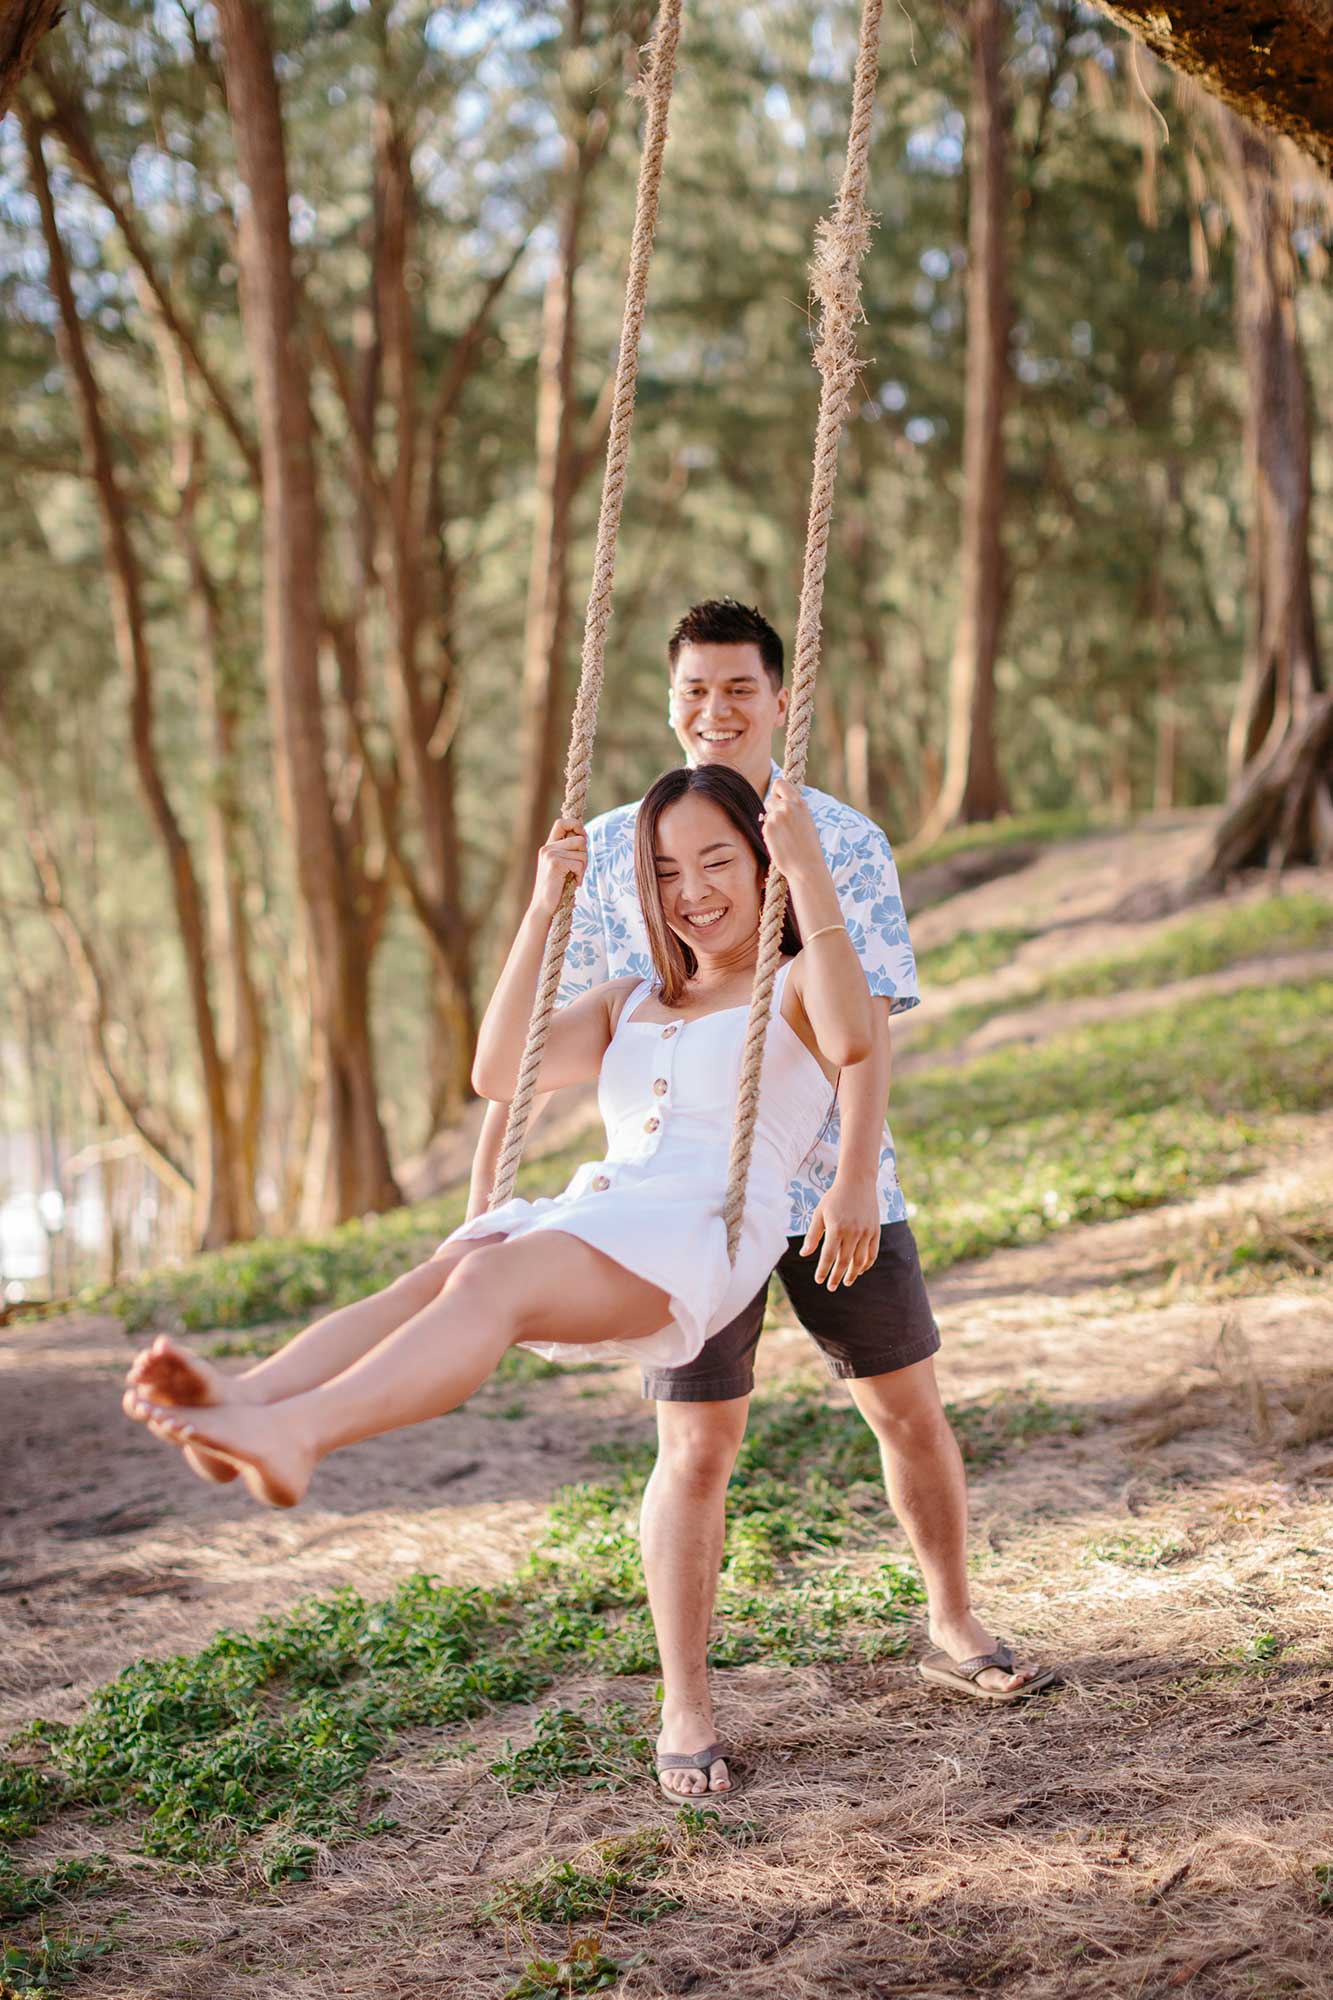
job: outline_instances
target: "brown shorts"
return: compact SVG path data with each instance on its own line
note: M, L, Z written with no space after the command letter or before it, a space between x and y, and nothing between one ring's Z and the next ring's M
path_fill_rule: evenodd
M883 1225L877 1262L850 1287L832 1292L813 1281L819 1255L799 1256L800 1237L791 1238L777 1269L798 1318L820 1348L832 1377L861 1380L903 1368L934 1354L941 1346L910 1225L904 1221ZM684 1366L642 1371L643 1396L664 1401L725 1401L749 1395L754 1385L754 1356L763 1323L767 1285L743 1312L708 1340L694 1360Z

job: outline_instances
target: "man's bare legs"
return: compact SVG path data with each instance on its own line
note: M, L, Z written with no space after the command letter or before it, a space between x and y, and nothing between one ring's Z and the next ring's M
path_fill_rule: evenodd
M892 1372L847 1383L855 1403L879 1443L889 1502L911 1545L927 1591L930 1636L934 1644L959 1662L994 1650L995 1636L972 1611L967 1574L967 1491L962 1458L939 1396L932 1359L928 1358ZM1002 1692L1019 1688L1038 1671L1034 1666L1012 1674L989 1668L978 1678L980 1686Z
M702 1748L715 1737L707 1678L707 1642L725 1531L725 1495L745 1427L749 1399L722 1402L658 1402L659 1458L644 1495L643 1559L662 1664L664 1691L661 1750L689 1751ZM966 1563L967 1501L963 1461L940 1400L931 1359L889 1373L848 1383L857 1407L878 1439L890 1503L912 1547L927 1590L931 1641L958 1661L993 1650L995 1636L971 1609ZM1026 1668L1012 1675L987 1668L979 1684L1001 1692L1020 1687L1039 1670ZM668 1773L666 1783L688 1796L708 1789L702 1775ZM716 1790L724 1767L714 1764L711 1776Z
M493 1373L508 1348L522 1339L571 1343L646 1336L667 1322L671 1308L664 1293L576 1238L555 1230L487 1247L458 1260L438 1295L332 1379L268 1405L228 1402L187 1411L156 1405L131 1393L129 1414L154 1423L170 1441L217 1453L236 1464L252 1495L274 1506L297 1504L321 1458L345 1445L442 1415L462 1403Z
M641 1517L642 1556L661 1662L664 1691L658 1753L700 1751L716 1739L707 1668L708 1635L723 1552L726 1491L746 1427L749 1399L745 1396L721 1402L657 1402L659 1457L644 1494ZM725 1762L717 1759L707 1771L672 1771L661 1774L664 1786L683 1797L731 1788Z

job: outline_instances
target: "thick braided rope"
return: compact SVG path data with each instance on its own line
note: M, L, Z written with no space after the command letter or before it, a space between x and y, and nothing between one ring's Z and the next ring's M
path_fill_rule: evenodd
M599 701L603 679L606 635L611 613L616 554L634 412L640 343L681 21L682 0L660 0L647 66L633 92L646 101L645 129L636 196L636 207L590 594L586 613L581 665L566 766L562 818L582 821L585 816ZM549 932L533 1012L489 1202L493 1209L512 1195L570 934L575 891L570 878Z
M864 0L845 170L833 214L819 224L811 281L821 312L814 358L822 379L813 461L811 494L785 746L784 775L796 787L803 784L820 655L822 602L839 444L851 394L859 370L855 330L861 315L860 265L869 242L872 220L865 203L871 127L877 86L882 0ZM777 870L770 868L761 918L758 954L741 1068L724 1211L729 1257L734 1262L741 1231L773 988L779 957L788 886Z

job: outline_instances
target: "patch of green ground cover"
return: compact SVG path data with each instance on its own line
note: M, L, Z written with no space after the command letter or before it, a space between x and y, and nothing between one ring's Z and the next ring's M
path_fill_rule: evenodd
M635 1957L620 1963L607 1957L601 1949L601 1937L577 1939L560 1960L533 1960L525 1967L519 1980L505 1992L504 2000L574 2000L574 1996L604 1991L620 1982L627 1971L640 1961Z
M0 1855L0 1920L13 1921L43 1911L59 1900L103 1891L118 1879L107 1857L98 1855L58 1863L36 1875L25 1875Z
M510 1581L492 1588L459 1588L414 1576L381 1602L347 1590L304 1603L248 1633L223 1630L198 1653L136 1663L97 1691L75 1724L37 1722L18 1735L0 1769L0 1839L19 1840L67 1810L135 1819L143 1851L182 1864L252 1856L266 1878L275 1882L308 1872L312 1843L383 1831L364 1789L369 1768L406 1730L450 1728L507 1703L533 1701L570 1670L636 1673L656 1668L635 1525L646 1459L634 1449L615 1454L617 1477L566 1489L552 1506L548 1537ZM898 1645L922 1592L914 1575L889 1563L858 1574L846 1559L882 1536L886 1516L873 1439L854 1413L801 1397L758 1400L733 1491L722 1604L731 1660L763 1655L805 1661ZM644 1764L646 1745L631 1717L615 1708L603 1714L595 1761ZM547 1724L514 1759L515 1770L570 1756L570 1724ZM1011 1412L1000 1421L1015 1438L1027 1422Z
M1180 982L1279 953L1333 948L1333 902L1304 891L1232 908L1209 911L1183 921L1134 950L1078 961L1057 969L1019 992L958 1007L937 1019L925 1018L913 1031L911 1046L914 1053L955 1045L997 1016L1017 1009L1131 991L1158 990ZM918 964L923 979L942 986L1002 965L1028 933L997 930L966 934L940 950L946 975L954 963L963 968L944 978L932 962L936 954L924 953ZM976 952L975 974L970 968L969 951ZM1012 940L1002 953L999 940ZM992 964L981 962L993 952Z
M1193 1552L1192 1545L1186 1540L1168 1535L1126 1532L1122 1534L1088 1540L1080 1553L1080 1562L1100 1562L1120 1567L1148 1570L1166 1567L1186 1560Z
M0 1768L0 1841L21 1839L67 1812L133 1821L142 1851L180 1866L228 1862L274 1886L309 1876L321 1845L387 1832L370 1769L409 1730L448 1730L508 1703L532 1703L570 1672L656 1673L635 1523L649 1451L608 1447L612 1479L565 1489L552 1508L547 1538L509 1582L492 1588L459 1588L414 1576L381 1602L348 1590L302 1604L246 1633L223 1630L197 1654L136 1663L96 1692L75 1724L36 1722L14 1738ZM799 1395L757 1399L732 1494L717 1662L730 1665L757 1658L796 1663L899 1652L922 1594L916 1576L892 1562L854 1562L883 1537L887 1518L874 1440L854 1412ZM538 1718L530 1743L496 1761L496 1775L511 1787L616 1784L646 1777L651 1749L638 1717L615 1702L595 1716L561 1707ZM1021 1393L953 1410L967 1456L993 1455L1072 1422ZM31 1914L44 1878L14 1876L14 1893ZM78 1862L48 1868L49 1883L74 1888ZM695 1836L711 1832L707 1810L686 1807Z
M1101 823L1080 809L1064 809L1003 816L988 822L965 825L946 833L928 847L918 851L904 851L903 873L910 877L927 866L951 859L962 853L1026 843L1045 844L1067 839L1075 839L1104 830Z
M759 1830L752 1821L724 1817L715 1809L684 1804L669 1823L635 1829L633 1833L596 1842L573 1859L544 1864L533 1877L501 1881L479 1907L474 1920L478 1925L576 1924L605 1919L613 1905L617 1920L648 1923L682 1906L682 1900L664 1890L649 1889L680 1859L692 1860L711 1849L750 1845L759 1838Z
M71 1938L62 1934L43 1934L35 1944L27 1947L0 1942L0 2000L19 2000L19 1996L48 1995L67 1987L81 1966L111 1949L111 1939Z
M1333 1093L1333 980L1196 999L1130 1020L1103 1023L1053 1038L1041 1046L1000 1049L960 1067L942 1064L904 1078L893 1100L900 1161L924 1263L931 1271L1080 1222L1108 1219L1168 1201L1246 1171L1275 1117L1325 1107Z
M604 1919L613 1907L619 1920L646 1924L683 1906L681 1898L645 1886L669 1864L666 1859L646 1852L642 1860L626 1865L600 1857L590 1868L581 1868L568 1861L548 1864L535 1879L502 1883L480 1907L477 1921L499 1924L576 1924Z
M602 1718L586 1711L561 1708L546 1711L538 1717L531 1743L514 1750L507 1739L503 1754L488 1767L509 1796L537 1791L556 1790L576 1780L583 1790L619 1790L639 1780L652 1749L649 1737L636 1731L636 1720L623 1703L612 1703Z
M918 952L915 959L922 988L950 986L995 970L1009 963L1017 949L1034 934L1029 928L995 927L974 931L964 931L947 943Z

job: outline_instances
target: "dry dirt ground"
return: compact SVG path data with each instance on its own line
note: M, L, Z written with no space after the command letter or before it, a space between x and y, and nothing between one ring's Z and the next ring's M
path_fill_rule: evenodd
M1082 1415L1079 1434L1042 1435L972 1476L975 1596L1004 1632L1062 1667L1060 1690L1021 1709L991 1709L929 1690L906 1656L799 1668L757 1664L718 1674L719 1723L748 1774L711 1835L661 1880L683 1907L646 1925L612 1906L603 1942L627 1996L827 2000L1003 1994L1006 2000L1233 2000L1333 1994L1333 1691L1328 1554L1333 1526L1333 1277L1317 1265L1243 1296L1211 1275L1211 1255L1257 1213L1272 1227L1333 1197L1333 1117L1289 1121L1288 1142L1248 1179L1176 1206L957 1266L932 1287L945 1341L939 1373L950 1400L1027 1388ZM322 1469L310 1502L294 1515L258 1513L239 1492L198 1486L171 1452L122 1421L116 1392L130 1349L117 1323L85 1317L0 1333L0 1733L35 1715L72 1719L92 1687L138 1656L170 1654L344 1583L377 1596L420 1569L459 1583L504 1577L542 1535L550 1496L572 1479L603 1476L593 1445L649 1432L630 1368L492 1386L447 1421L352 1450ZM480 1924L477 1910L499 1880L530 1877L551 1859L588 1863L593 1843L675 1820L653 1788L508 1796L487 1769L506 1740L526 1741L537 1711L509 1707L446 1737L403 1739L374 1774L397 1830L322 1854L311 1880L282 1886L143 1863L125 1826L62 1828L16 1857L27 1871L82 1844L138 1863L130 1891L51 1912L51 1927L89 1934L115 1909L116 1950L80 1970L70 1991L98 2000L500 2000L534 1956L559 1957L565 1933ZM918 950L995 924L1035 930L1002 970L932 996L932 1012L1001 992L1012 1004L968 1045L1182 998L1182 989L1025 1009L1023 992L1062 961L1140 945L1158 924L1112 922L1118 901L1185 867L1206 828L1197 815L1068 845L912 921ZM800 1331L780 1328L761 1343L761 1388L823 1385ZM652 1680L566 1681L541 1705L623 1702L651 1728ZM887 1512L881 1555L906 1555Z
M1268 1995L1333 1992L1333 1922L1316 1869L1333 1861L1333 1692L1327 1554L1333 1518L1333 1441L1295 1442L1333 1331L1333 1288L1319 1272L1245 1298L1159 1281L1164 1259L1257 1211L1272 1219L1333 1194L1333 1121L1304 1121L1300 1147L1255 1178L1181 1206L1056 1238L956 1269L936 1285L950 1398L1025 1385L1085 1413L1082 1435L1043 1437L973 1479L977 1598L1005 1629L1064 1668L1061 1691L1021 1710L990 1710L928 1691L908 1658L830 1668L750 1666L719 1675L720 1723L751 1773L725 1819L750 1822L757 1845L712 1845L669 1879L686 1908L645 1927L610 1916L604 1949L624 1966L626 1995L1116 1995ZM259 1514L237 1492L198 1487L169 1452L119 1418L115 1390L128 1348L116 1323L71 1320L24 1328L0 1349L6 1429L0 1514L1 1722L76 1713L89 1687L135 1657L197 1646L217 1629L346 1582L374 1595L418 1568L461 1582L503 1575L536 1537L554 1488L596 1471L589 1444L647 1428L629 1369L491 1388L446 1422L350 1451L322 1471L313 1502L294 1515ZM486 1769L504 1739L522 1740L532 1713L508 1709L446 1741L408 1741L378 1772L399 1830L325 1855L313 1880L274 1891L148 1870L138 1896L116 1895L118 1949L81 1972L72 1991L131 2000L501 1995L529 1956L560 1953L562 1933L510 1934L472 1921L490 1887L608 1837L671 1818L653 1790L506 1798ZM766 1384L812 1378L804 1337L784 1329L762 1343ZM622 1700L649 1717L650 1681L567 1683L559 1699ZM88 1930L95 1905L70 1910L71 1928ZM901 1554L901 1537L886 1518L885 1550Z

